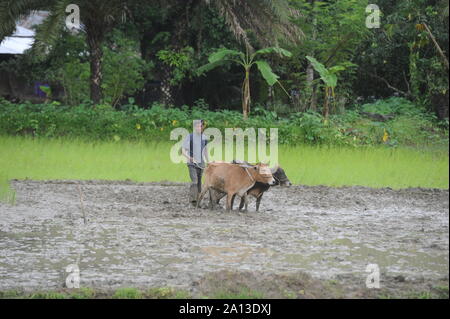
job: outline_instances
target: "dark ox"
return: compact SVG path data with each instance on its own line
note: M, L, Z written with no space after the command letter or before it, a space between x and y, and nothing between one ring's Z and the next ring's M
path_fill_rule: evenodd
M279 166L275 166L277 167L271 169L272 174L275 180L275 185L270 185L260 182L256 182L254 186L248 190L246 196L250 195L256 198L256 211L259 211L260 204L264 193L272 186L280 185L281 186L290 186L292 185L290 181L286 175L284 170ZM218 204L219 202L226 194L222 193L212 190L210 195L210 199L215 203L213 204ZM239 207L240 211L245 205L245 212L248 208L248 201L245 197L241 197L241 201ZM239 164L243 164L251 165L246 162L234 161L231 163Z
M273 177L270 168L265 164L249 165L245 163L236 164L221 162L213 162L208 164L208 166L205 170L205 180L201 192L198 197L197 206L198 207L205 194L209 191L210 197L210 207L214 207L215 202L211 197L213 191L223 193L227 196L226 208L228 212L232 209L234 198L237 195L241 197L245 204L247 204L247 193L257 182L266 185L273 185L277 182Z

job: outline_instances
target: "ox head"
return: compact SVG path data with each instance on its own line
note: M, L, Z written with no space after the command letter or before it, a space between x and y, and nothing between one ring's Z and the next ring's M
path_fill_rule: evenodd
M273 176L271 170L267 164L260 163L255 165L241 164L240 166L244 168L246 168L252 171L252 175L255 180L255 181L266 184L272 186L276 184L276 181Z
M273 176L276 181L276 185L285 186L291 186L292 184L286 175L284 170L279 166L277 166L271 169L271 171Z

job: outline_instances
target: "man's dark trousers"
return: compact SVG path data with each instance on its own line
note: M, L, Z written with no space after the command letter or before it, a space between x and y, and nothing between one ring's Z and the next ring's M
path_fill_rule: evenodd
M190 202L196 203L198 195L201 191L201 182L202 178L203 170L193 165L188 165L189 173L192 182L190 186Z

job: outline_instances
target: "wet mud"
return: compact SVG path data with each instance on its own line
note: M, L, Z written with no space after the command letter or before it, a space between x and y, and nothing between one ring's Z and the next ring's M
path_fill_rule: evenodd
M257 290L263 289L268 297L284 297L270 292L281 291L290 297L290 291L295 291L295 297L373 297L374 292L366 287L366 266L376 263L380 272L380 286L394 291L423 289L436 286L448 286L449 260L449 207L448 190L426 189L409 189L399 190L358 187L292 186L287 188L273 187L264 195L259 212L255 212L255 200L251 199L248 212L236 212L238 199L235 203L235 211L228 213L223 209L208 210L206 198L200 210L188 204L188 183L143 183L103 181L14 181L10 185L16 192L16 205L0 203L0 290L21 289L29 291L61 288L65 286L68 265L76 264L80 271L80 286L107 289L123 287L172 287L190 291L194 297L225 287L230 282ZM339 293L333 290L333 284L339 284Z

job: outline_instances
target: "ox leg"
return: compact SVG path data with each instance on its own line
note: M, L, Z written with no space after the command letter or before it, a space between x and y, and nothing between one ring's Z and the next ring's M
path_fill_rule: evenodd
M209 187L204 186L202 190L199 194L197 198L196 208L199 208L200 203L207 191L209 191Z
M217 206L220 204L220 200L225 196L228 194L224 193L223 193L214 189L210 189L210 199L213 203L213 207Z
M243 196L240 201L239 210L243 210L242 209L244 206L244 202L245 204Z
M263 194L262 194L257 198L256 203L256 211L259 211L259 208Z
M209 192L209 199L210 199L209 203L209 207L210 209L214 209L215 208L216 200L217 202L216 197L216 193L214 192L210 189Z
M244 211L247 212L248 210L248 196L246 193L243 198L245 204L245 208Z
M215 204L218 205L219 205L220 199L225 196L221 194L215 194L217 195L215 199L213 200L215 200Z
M229 193L227 195L227 200L226 209L228 212L232 210L234 200L235 196L235 194Z
M233 210L234 203L235 197L236 199L236 194L234 194L232 198L231 205L231 210Z
M242 198L241 196L240 207L239 205L239 210L243 210L241 209L245 206L244 210L245 212L248 211L248 198L247 194L244 194Z

